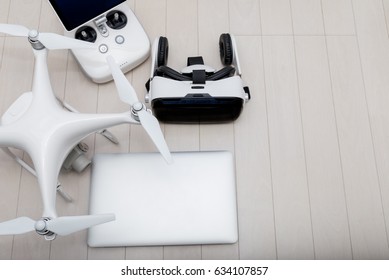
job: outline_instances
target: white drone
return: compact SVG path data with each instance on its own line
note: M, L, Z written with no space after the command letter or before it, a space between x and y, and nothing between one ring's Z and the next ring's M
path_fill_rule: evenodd
M43 203L43 211L42 218L37 221L27 217L21 217L8 221L0 223L0 235L11 235L27 233L34 230L48 240L52 240L58 235L67 235L93 226L115 220L114 214L57 217L56 206L56 191L58 175L65 159L74 146L91 133L98 132L108 127L124 123L141 124L165 159L168 163L172 163L172 158L156 118L146 109L145 105L139 102L135 91L122 72L120 68L111 56L107 56L107 61L110 67L121 100L131 106L130 112L111 114L87 114L70 112L58 101L51 87L47 65L47 50L62 49L96 48L94 44L51 33L39 33L35 30L30 30L23 26L4 24L0 24L0 32L15 36L27 37L32 46L35 59L35 67L32 91L22 94L10 107L2 118L0 128L0 145L7 154L13 155L7 147L12 147L26 151L32 159L35 170L28 170L37 176Z

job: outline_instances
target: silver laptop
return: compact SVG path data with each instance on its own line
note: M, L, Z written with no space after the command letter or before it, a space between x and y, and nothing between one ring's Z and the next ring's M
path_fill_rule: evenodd
M116 217L115 221L89 228L88 239L88 245L92 247L176 245L211 244L222 244L235 243L238 238L235 180L233 155L225 150L217 152L193 152L173 153L174 164L167 165L159 153L97 154L93 159L91 183L90 204L90 214L114 213Z

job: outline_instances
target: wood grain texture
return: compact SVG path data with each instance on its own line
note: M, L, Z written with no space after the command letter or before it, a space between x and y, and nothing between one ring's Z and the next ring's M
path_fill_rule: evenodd
M186 0L127 0L130 6L142 24L151 41L161 35L167 37L170 45L168 66L178 70L186 66L187 56L203 55L206 64L218 69L222 67L219 55L218 40L221 33L230 32L236 36L244 82L250 87L252 100L246 104L240 117L233 123L210 125L190 125L160 124L171 151L194 151L229 150L234 154L236 175L239 241L231 245L165 246L142 247L88 248L86 230L48 243L35 233L0 237L0 259L112 259L116 260L193 259L389 259L389 112L389 37L389 0ZM127 111L129 107L119 100L113 82L96 85L86 77L69 51L49 51L48 65L55 94L81 112L102 113ZM0 222L22 216L40 219L42 208L37 180L0 151ZM29 44L25 38L17 38L0 34L0 113L4 112L22 93L31 90L34 58ZM63 33L63 28L46 0L2 0L0 4L0 22L19 24L45 32ZM121 125L110 129L120 140L120 145L114 145L100 135L91 135L84 140L90 147L87 156L91 158L96 153L156 152L156 148L142 128L136 125ZM81 174L61 172L59 180L75 201L67 204L60 196L56 201L59 215L80 215L88 213L90 180L90 169ZM146 92L144 85L150 75L150 59L126 75L142 101ZM28 155L16 150L19 156L30 162Z
M292 14L293 30L295 35L324 35L324 29L322 11L321 0L290 0Z
M295 40L297 68L304 138L307 166L307 175L310 195L315 253L316 259L348 259L352 258L348 216L344 188L335 111L333 101L325 37L298 36Z
M11 75L23 77L23 79L9 79L5 83L6 94L3 99L3 106L9 107L22 93L30 91L32 81L34 57L29 43L26 38L18 38L8 37L5 39L4 52L4 58L3 65L7 70L7 75ZM19 193L17 203L17 211L16 216L26 216L34 218L38 218L42 215L41 200L39 190L36 179L26 171L22 169L20 177ZM14 237L12 256L13 259L47 259L49 256L50 243L44 241L32 233L26 235ZM41 9L41 1L32 2L30 1L21 1L17 0L10 3L8 19L9 18L8 22L17 22L32 28L38 28ZM10 58L9 65L6 61Z
M262 50L262 40L258 37L247 36L249 37L237 37L237 44L239 45L241 66L250 71L244 71L243 78L250 87L252 98L245 106L244 111L234 125L234 131L237 187L239 232L239 255L241 259L277 259L274 213L273 190L271 170L267 108L263 61Z
M387 0L382 0L384 10L384 14L386 23L386 27L388 35L389 37L389 28L388 30L389 24L389 1Z
M328 41L328 47L335 108L339 133L339 140L348 211L350 223L350 230L353 253L353 257L357 259L387 259L389 251L388 247L383 209L374 153L368 113L360 64L356 38L350 37L330 37Z
M370 123L380 187L383 210L385 215L386 227L386 234L389 241L388 231L389 225L389 176L386 171L389 167L389 116L388 112L389 100L388 94L389 84L386 73L389 71L389 41L387 35L387 26L381 1L372 1L368 4L362 1L353 1L355 16L356 29L363 76Z
M352 4L351 0L322 0L322 8L324 20L325 31L327 35L355 35L355 27L354 23L353 14Z
M254 0L238 1L240 0L228 0L229 11L230 33L237 35L261 35L260 7L260 1Z
M283 259L314 259L314 248L312 231L311 210L308 185L304 144L296 67L293 38L284 36L285 37L267 37L263 39L265 74L269 128L269 135L272 177L274 196L274 208L277 248L278 258Z
M19 191L19 186L21 169L15 162L2 152L0 152L0 176L1 180L0 187L0 221L6 221L15 218L17 213L17 202ZM0 34L0 83L1 87L0 92L0 111L2 115L7 109L3 102L5 94L10 90L11 84L8 87L3 85L8 79L4 79L7 75L8 68L7 67L7 62L3 62L8 58L4 56L4 44L6 39L4 34ZM10 259L12 255L13 236L0 236L0 259ZM9 10L9 1L0 2L1 13L0 11L0 20L3 22L7 22ZM12 169L12 173L8 171Z
M290 0L261 0L260 4L261 26L263 35L293 35L292 21L291 8Z

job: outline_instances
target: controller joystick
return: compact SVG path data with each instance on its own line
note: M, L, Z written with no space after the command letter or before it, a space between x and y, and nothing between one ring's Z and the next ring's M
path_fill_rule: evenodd
M107 14L107 24L110 28L118 30L119 29L121 29L126 26L127 22L127 18L125 14L123 12L116 10L114 10Z
M97 34L95 30L91 27L89 26L85 26L80 28L76 31L75 38L80 40L87 41L93 43L95 42L97 38Z

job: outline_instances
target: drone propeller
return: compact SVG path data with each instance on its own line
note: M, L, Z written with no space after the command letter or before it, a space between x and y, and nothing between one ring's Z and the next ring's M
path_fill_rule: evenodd
M103 215L97 215L75 216L65 216L52 219L43 219L35 221L27 217L20 217L6 222L0 223L0 235L10 235L21 234L29 232L35 230L39 233L45 234L43 233L51 232L63 236L97 225L111 221L115 220L115 216L112 214L105 214Z
M0 24L0 31L1 33L5 33L13 36L22 37L27 37L30 30L25 27L20 25L8 24Z
M52 50L59 49L96 48L92 43L84 41L74 39L53 33L39 33L35 30L30 30L24 26L11 24L0 24L0 32L14 36L21 37L27 37L31 39L36 41L40 41L45 47Z
M134 114L138 116L139 121L154 143L164 158L168 163L172 163L172 158L168 147L166 143L158 121L154 116L147 111L145 105L138 100L135 90L132 86L128 81L118 65L112 56L108 56L107 61L111 69L113 78L118 91L119 97L122 101L130 105Z
M20 217L15 219L1 223L0 224L0 235L8 235L21 234L29 232L33 230L34 230L35 221L27 217Z

